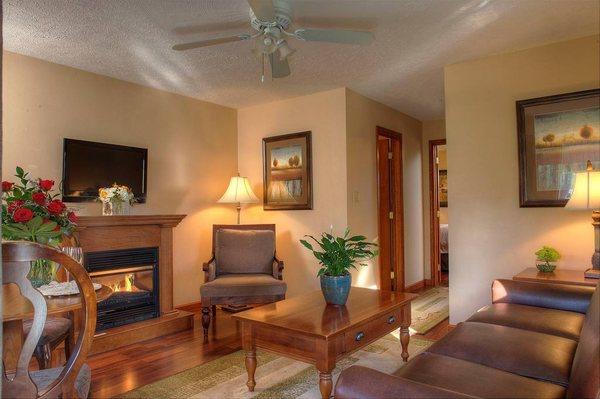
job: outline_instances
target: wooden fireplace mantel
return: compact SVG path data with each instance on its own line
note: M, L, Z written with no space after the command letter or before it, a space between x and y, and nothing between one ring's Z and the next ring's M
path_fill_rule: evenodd
M128 216L83 216L79 218L77 225L77 235L84 254L88 252L105 251L138 248L159 247L159 290L161 315L173 311L173 236L172 231L186 215L130 215Z
M130 215L126 216L80 216L77 224L79 229L89 227L125 226L156 225L163 227L176 227L186 215Z
M165 335L193 328L193 313L173 309L173 230L182 220L187 215L132 215L130 216L81 216L77 224L76 234L85 255L90 252L142 248L158 248L160 317L105 330L95 335L92 345L91 353L98 353Z

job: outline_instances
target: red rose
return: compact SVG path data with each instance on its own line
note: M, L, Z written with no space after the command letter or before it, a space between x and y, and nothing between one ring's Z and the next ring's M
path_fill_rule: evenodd
M73 223L77 223L78 219L77 215L73 212L72 211L68 213L67 217L69 221Z
M9 203L8 202L7 211L10 213L12 213L22 206L24 203L24 201L20 200L16 200Z
M62 213L65 208L65 207L64 203L58 200L52 200L47 206L48 211L53 214L58 214Z
M33 213L30 209L26 208L20 208L16 210L15 211L13 215L13 220L18 223L23 222L27 222L32 219L33 215Z
M54 184L54 181L52 180L41 180L40 178L38 185L39 183L39 186L42 190L47 191L51 190Z
M14 183L6 181L2 181L2 191L5 192L10 191Z
M44 205L46 202L46 196L44 193L40 192L37 192L32 194L32 200L39 205Z

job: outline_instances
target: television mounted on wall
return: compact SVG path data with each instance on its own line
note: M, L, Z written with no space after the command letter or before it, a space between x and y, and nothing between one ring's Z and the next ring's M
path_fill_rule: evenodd
M63 202L88 202L97 200L99 188L111 186L115 183L127 186L131 188L137 202L145 203L147 190L147 173L148 149L111 144L71 139L65 138L63 148L63 171L62 180Z

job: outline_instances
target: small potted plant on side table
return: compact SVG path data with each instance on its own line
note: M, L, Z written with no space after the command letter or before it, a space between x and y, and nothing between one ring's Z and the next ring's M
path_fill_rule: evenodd
M331 234L323 233L320 240L318 240L312 236L307 236L317 244L319 248L315 249L312 244L305 240L299 240L307 249L309 249L318 260L321 267L317 274L320 278L321 288L327 304L334 305L345 305L349 294L351 283L351 279L350 268L357 269L357 265L366 266L366 263L359 263L373 258L377 255L377 244L366 241L366 236L359 235L350 237L350 230L346 229L344 235L340 237L335 237Z
M542 248L535 252L536 257L536 266L539 271L545 273L550 273L554 271L556 267L555 262L560 259L560 255L558 251L552 247L547 246L543 246Z

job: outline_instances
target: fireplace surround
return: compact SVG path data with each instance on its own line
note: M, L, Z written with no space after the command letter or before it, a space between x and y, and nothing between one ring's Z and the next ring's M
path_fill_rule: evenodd
M159 294L159 279L158 248L153 247L149 248L139 248L91 252L86 253L84 264L93 282L99 283L110 287L114 293L106 300L98 303L98 313L96 331L102 331L107 329L158 317L160 313Z

